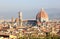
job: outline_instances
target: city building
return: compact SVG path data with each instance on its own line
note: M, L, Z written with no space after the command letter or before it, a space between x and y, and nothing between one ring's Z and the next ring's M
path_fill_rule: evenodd
M48 16L49 15L45 12L43 8L41 10L36 16L37 25L39 25L45 22L48 22L48 18L49 20Z

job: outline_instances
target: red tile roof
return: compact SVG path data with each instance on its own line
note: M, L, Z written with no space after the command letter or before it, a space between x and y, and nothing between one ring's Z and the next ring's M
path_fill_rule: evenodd
M36 17L38 18L42 18L41 17L46 19L47 17L48 19L48 16L46 12L42 9L40 9L42 10L38 13Z

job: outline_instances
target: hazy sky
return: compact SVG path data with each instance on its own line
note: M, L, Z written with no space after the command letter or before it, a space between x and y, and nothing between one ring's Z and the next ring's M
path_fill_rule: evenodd
M6 18L7 20L7 18L11 18L12 16L16 18L17 16L18 18L17 14L18 16L18 11L22 11L23 15L23 19L27 19L25 18L29 19L32 18L30 19L35 18L35 16L40 9L43 8L47 9L50 8L60 8L60 0L0 0L0 19L3 15L5 19Z

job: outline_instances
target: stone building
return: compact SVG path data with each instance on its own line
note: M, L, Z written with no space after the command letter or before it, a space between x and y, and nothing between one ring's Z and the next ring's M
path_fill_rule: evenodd
M44 11L43 7L41 10L36 16L37 25L40 25L41 23L48 22L48 14Z

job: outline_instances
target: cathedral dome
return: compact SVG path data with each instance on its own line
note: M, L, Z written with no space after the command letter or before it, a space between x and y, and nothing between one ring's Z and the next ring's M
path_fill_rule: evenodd
M44 21L42 20L47 21L48 21L48 16L46 12L45 12L43 8L42 8L40 12L36 15L36 19L39 19L39 21Z

